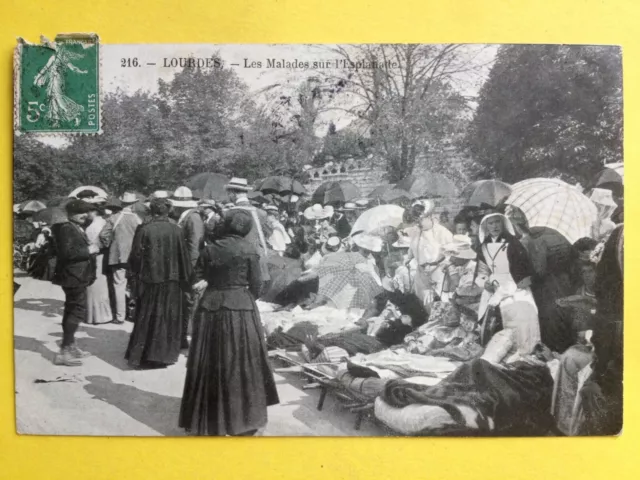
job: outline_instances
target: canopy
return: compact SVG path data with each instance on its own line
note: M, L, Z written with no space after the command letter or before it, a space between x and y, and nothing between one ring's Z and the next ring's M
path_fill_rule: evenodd
M44 203L37 200L30 200L20 204L18 208L18 213L26 215L32 214L45 209L47 207Z
M385 227L390 227L397 228L402 223L404 210L403 208L395 205L381 205L372 208L361 214L354 224L351 231L351 235L361 232L380 235L384 235L386 232Z
M417 197L454 197L458 195L458 190L455 184L448 178L442 174L430 172L426 172L420 175L411 175L398 182L396 188L407 191Z
M336 182L332 181L323 183L317 188L312 197L312 203L316 203L324 205L347 202L359 198L361 194L358 188L351 181L342 181Z
M220 174L209 172L205 172L189 178L185 186L192 190L193 195L197 198L213 200L221 202L228 202L229 198L225 187L229 183L229 178Z
M286 176L271 176L259 181L254 188L264 193L273 193L283 195L289 194L304 195L307 193L305 187L298 181Z
M355 252L344 252L326 255L315 270L319 277L318 295L328 299L339 309L357 308L366 309L374 298L383 291L375 274L372 267L360 253Z
M465 206L470 206L481 207L486 205L496 207L511 194L512 189L508 184L497 180L480 180L469 184L464 188L460 196L464 201Z
M555 230L563 235L571 244L583 237L590 237L593 224L597 221L597 210L593 202L574 187L559 180L551 179L537 178L520 182L512 186L513 191L507 199L506 203L520 208L526 216L530 227L547 227Z
M69 195L70 199L72 197L76 197L78 194L84 190L89 190L93 191L96 195L96 196L100 196L106 198L108 195L106 191L98 187L94 186L81 186L72 191Z

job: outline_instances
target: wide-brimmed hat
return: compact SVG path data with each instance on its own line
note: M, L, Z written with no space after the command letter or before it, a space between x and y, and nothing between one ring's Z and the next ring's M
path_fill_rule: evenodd
M371 235L365 233L361 233L352 237L352 241L360 248L373 252L381 252L383 245L383 240L379 237Z
M367 208L370 202L370 199L365 198L363 199L359 199L354 202L356 206L356 208L360 209L364 209Z
M332 206L323 206L319 204L316 204L304 210L304 216L309 220L320 220L329 218L334 215L334 210Z
M126 192L117 199L124 205L130 205L138 202L138 198L135 193L130 192Z
M154 191L149 197L148 200L144 205L148 208L149 208L152 200L155 199L163 199L161 198L168 199L170 195L169 191L163 190L156 190L158 191Z
M200 199L202 200L198 201L198 206L206 208L207 207L212 208L216 207L216 203L214 200L208 199Z
M227 190L247 192L252 190L248 183L247 179L237 177L233 177L225 187Z
M471 240L468 236L464 235L453 235L453 241L443 247L445 254L449 255L456 258L468 260L476 259L477 253L472 249L472 245Z
M197 202L193 195L192 191L188 187L182 186L176 189L173 195L170 199L173 206L179 207L190 208L194 208L198 206Z
M272 204L268 204L263 207L263 208L266 212L270 212L279 213L279 210L277 206Z
M321 250L322 254L325 255L337 252L340 248L342 243L339 237L335 236L332 236L322 245Z
M338 209L338 211L344 212L349 211L354 211L358 209L358 206L353 202L348 202Z
M410 248L411 244L411 238L407 235L399 235L399 237L397 241L392 244L392 247L397 248Z

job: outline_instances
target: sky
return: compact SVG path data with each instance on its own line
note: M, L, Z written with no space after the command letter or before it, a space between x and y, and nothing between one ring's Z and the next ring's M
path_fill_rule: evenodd
M129 93L140 91L155 93L158 88L158 79L169 80L182 68L169 66L180 58L192 57L206 59L217 55L228 68L234 68L259 103L265 97L261 92L265 87L276 84L282 85L284 89L293 88L314 72L310 69L267 68L267 59L304 62L335 62L338 57L329 50L330 45L285 44L137 44L135 45L101 45L103 92L107 94L119 90ZM495 57L498 45L486 45L473 61L483 66L478 73L457 75L452 79L455 87L464 95L471 97L476 96L489 71L491 62ZM319 126L326 131L326 126L331 120L341 129L353 120L343 113L334 112L326 113ZM467 46L469 55L478 53L479 46ZM66 144L63 139L46 143L61 147ZM263 68L251 68L259 64ZM138 67L132 66L137 61Z

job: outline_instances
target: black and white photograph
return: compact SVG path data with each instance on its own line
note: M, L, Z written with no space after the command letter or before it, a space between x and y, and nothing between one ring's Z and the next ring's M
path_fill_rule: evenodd
M14 335L16 426L18 434L92 436L391 436L520 437L609 436L622 433L624 188L622 52L619 46L547 44L102 44L97 37L65 35L33 45L23 41L16 53L13 207Z

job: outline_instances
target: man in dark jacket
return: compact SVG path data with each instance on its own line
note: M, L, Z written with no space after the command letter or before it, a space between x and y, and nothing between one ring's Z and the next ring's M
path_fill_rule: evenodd
M63 335L60 353L55 356L54 363L60 365L77 366L82 364L81 358L90 355L78 349L75 343L75 334L80 324L86 319L87 311L87 287L95 281L96 275L96 267L95 256L98 252L98 248L90 244L84 229L87 223L89 211L92 209L91 205L81 200L72 200L66 205L66 209L69 221L61 224L54 225L52 229L55 245L57 260L53 283L62 287L65 294L65 302L62 323Z

